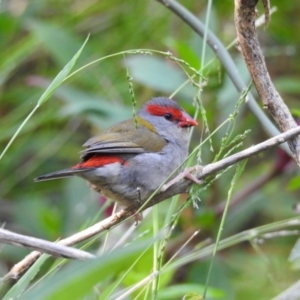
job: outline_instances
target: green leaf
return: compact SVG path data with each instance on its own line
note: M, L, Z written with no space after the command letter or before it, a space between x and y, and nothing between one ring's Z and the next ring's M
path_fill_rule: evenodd
M42 104L46 101L47 101L54 91L66 78L72 69L81 53L88 40L89 36L87 38L81 47L78 51L64 68L58 74L46 90L42 95L38 101L37 104L21 124L13 136L10 140L0 156L0 161L4 155L20 132L25 125L39 107Z
M35 299L44 300L61 299L68 300L81 299L92 292L94 286L118 274L130 266L142 250L146 248L152 240L147 242L144 242L132 244L124 248L106 254L96 259L87 260L82 262L76 261L72 261L63 269L52 276L47 278L36 287L22 295L22 300L30 300Z
M21 278L6 294L2 300L6 300L17 299L23 292L28 286L38 272L40 268L46 260L46 259L50 257L49 255L45 254L41 255L38 259L30 268Z
M291 111L291 112L295 117L300 118L300 110L295 108L293 108L289 110Z
M158 295L158 299L160 300L177 299L194 300L198 300L203 299L201 295L201 293L202 295L204 290L204 286L200 284L192 283L188 284L182 284L174 285L164 288L165 289L159 291ZM220 299L224 297L224 293L222 290L211 287L210 287L207 294L207 298L212 299Z
M36 48L39 42L35 37L31 36L27 36L22 39L12 46L3 51L0 58L0 86L4 83L12 72L14 70L20 66L25 60L28 60L28 58L32 53L36 51Z
M44 47L50 54L59 65L63 66L70 56L70 54L76 52L81 45L79 38L71 31L60 26L38 20L32 21L32 19L29 23L29 27L35 37Z
M161 58L149 56L134 56L126 59L126 63L131 75L135 81L161 92L167 93L171 94L188 79L185 75L180 68L178 68L172 63L168 63L168 61ZM189 84L180 90L179 95L186 98L192 98L195 94L196 89Z
M38 101L38 105L40 105L44 103L51 95L58 86L62 84L62 83L66 78L67 77L74 66L81 53L89 38L88 36L87 38L81 47L78 51L69 62L63 69L63 70L59 72L59 73L52 82L46 90L42 95Z
M131 109L123 105L117 103L113 103L109 100L103 98L95 94L85 92L79 89L62 86L55 91L55 95L64 100L66 104L61 111L62 116L72 116L82 114L90 120L95 125L102 127L107 127L115 123L125 119L131 117Z
M288 190L290 191L294 191L300 189L300 175L294 177L289 181L288 186Z
M189 293L183 297L183 300L203 300L204 298L200 295L194 292L190 292L192 293Z
M178 57L179 57L188 63L193 67L196 69L200 69L199 53L196 54L193 50L190 45L185 42L187 41L179 41L175 39L171 38L170 37L167 41L167 45L171 48L175 49L175 54L176 52Z
M280 77L280 79L278 79L274 80L274 84L278 90L282 93L298 93L300 92L300 88L299 83L300 78L294 77L289 77L285 76L287 77Z

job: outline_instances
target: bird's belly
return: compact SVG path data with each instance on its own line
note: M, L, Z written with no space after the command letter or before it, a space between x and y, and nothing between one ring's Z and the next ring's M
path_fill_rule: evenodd
M79 176L83 178L89 182L92 189L101 194L105 197L110 199L116 202L123 206L129 206L133 204L137 201L142 202L147 195L145 193L146 189L144 188L140 189L139 182L137 181L132 181L129 175L127 175L123 168L127 168L119 163L114 163L105 166L77 174Z
M128 160L126 164L122 164L118 162L109 164L104 166L83 172L76 174L89 182L94 190L100 193L104 196L125 206L128 206L138 202L142 203L146 201L171 174L181 163L184 159L186 153L176 153L176 152L171 155L172 160L165 159L169 156L162 153L146 153L138 155ZM180 168L171 177L180 172Z

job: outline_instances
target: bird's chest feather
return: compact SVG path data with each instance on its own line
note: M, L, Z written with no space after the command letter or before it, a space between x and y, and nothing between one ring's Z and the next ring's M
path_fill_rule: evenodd
M177 147L169 146L171 147L165 147L162 152L154 153L146 153L138 155L128 162L130 169L135 171L130 174L126 174L126 176L132 176L132 181L138 181L140 185L145 187L151 190L156 190L175 170L175 174L172 177L177 174L182 170L183 166L179 167L184 161L187 155L187 149L181 149Z

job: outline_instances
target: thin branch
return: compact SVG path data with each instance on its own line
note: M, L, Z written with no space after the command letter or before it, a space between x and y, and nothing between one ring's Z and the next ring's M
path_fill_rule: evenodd
M297 123L292 116L287 106L275 88L269 75L263 54L259 44L255 26L256 10L256 5L259 0L235 0L235 24L237 32L239 46L240 46L248 68L258 93L262 100L264 107L268 109L270 113L278 125L282 132L297 127ZM300 136L297 136L288 143L294 159L300 167ZM264 7L266 11L266 19L268 19L269 11L268 1L264 0Z
M240 73L236 66L236 65L223 44L217 37L214 33L209 30L207 32L207 38L206 40L212 51L214 52L221 62L227 74L236 88L238 92L242 92L246 88L248 84L245 84ZM203 37L205 30L205 25L194 15L178 2L174 0L156 0L164 5L173 12L195 31L199 36ZM247 104L249 108L255 116L269 136L275 136L281 133L278 130L262 110L255 100L254 96L250 93L248 93L248 99ZM291 152L289 148L285 143L281 147L288 153L291 155Z
M45 253L55 256L67 258L83 260L84 259L96 257L91 254L81 250L68 247L51 242L36 238L19 234L0 228L0 242L17 246L22 247L30 248Z
M284 142L300 134L300 126L290 130L261 143L253 146L240 152L225 158L217 162L204 166L201 171L196 175L198 179L203 179L209 175L213 174L234 164L249 157L259 153ZM139 208L139 204L135 204L114 214L108 218L86 229L58 242L59 245L71 246L85 240L111 228L115 226L124 220L134 215ZM185 193L189 187L193 184L190 180L183 178L163 192L161 192L156 195L141 209L144 210L173 196L181 193ZM23 260L16 264L4 278L6 280L19 277L26 269L30 267L41 254L40 252L34 251L25 257Z

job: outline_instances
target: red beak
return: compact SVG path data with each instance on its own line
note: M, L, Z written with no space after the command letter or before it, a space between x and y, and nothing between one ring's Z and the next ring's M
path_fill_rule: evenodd
M190 127L198 125L198 123L186 113L184 112L182 112L182 115L179 122L178 123L179 127Z

